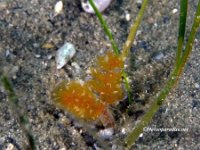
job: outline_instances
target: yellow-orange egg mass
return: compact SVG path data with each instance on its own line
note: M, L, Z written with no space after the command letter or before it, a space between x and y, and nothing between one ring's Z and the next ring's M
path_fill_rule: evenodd
M117 101L121 100L123 97L123 91L121 85L121 72L116 72L112 71L106 72L98 73L98 71L92 71L92 75L94 79L93 80L89 80L86 84L96 93L98 93L100 100L101 100L109 104L112 104L116 102Z
M101 56L100 55L97 59L97 66L102 68L103 69L107 71L118 69L119 69L123 68L124 64L123 60L121 55L114 54L112 51L107 51L105 55Z
M117 55L115 54L111 51L107 51L107 53L103 56L101 56L97 57L97 66L90 68L92 79L93 80L89 80L87 84L96 93L98 93L100 99L106 103L111 104L112 104L120 100L124 97L124 94L122 89L121 80L122 74L122 70L124 63L122 59L121 55Z
M66 83L61 83L53 92L53 98L58 105L70 112L77 117L82 118L88 120L96 120L102 112L104 109L104 104L97 100L97 99L93 93L87 88L85 84L81 85L81 84L75 81L71 81L67 86Z

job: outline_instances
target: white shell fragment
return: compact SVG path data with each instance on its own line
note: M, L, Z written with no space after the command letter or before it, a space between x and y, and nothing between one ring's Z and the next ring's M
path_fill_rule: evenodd
M112 139L114 132L113 128L105 128L107 129L100 130L98 133L99 137L100 137L105 140L109 140Z
M62 1L58 1L55 5L54 7L54 11L56 14L60 14L62 12L63 8L63 2Z
M154 59L158 61L164 58L164 54L161 52L159 53L157 53L154 57Z
M177 10L176 8L172 10L172 13L175 14L178 12L178 8Z
M111 2L111 0L93 0L94 3L97 8L100 12L102 12L108 7ZM92 7L88 1L84 2L82 2L82 8L83 8L85 12L94 14L95 13Z
M58 50L56 54L56 61L57 69L61 69L74 55L76 51L74 45L70 43L66 42L68 43L66 43L60 48Z

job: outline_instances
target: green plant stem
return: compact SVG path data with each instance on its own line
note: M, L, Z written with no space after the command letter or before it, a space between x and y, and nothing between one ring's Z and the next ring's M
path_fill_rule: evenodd
M181 12L179 16L180 16L179 23L179 30L178 39L178 43L176 57L176 64L177 66L180 62L182 57L182 52L184 40L185 30L186 22L187 12L188 0L181 0L180 7L180 12Z
M144 0L142 4L142 6L135 20L135 24L134 22L132 26L131 26L129 34L127 39L123 47L122 54L123 58L126 59L128 55L133 42L135 38L135 36L139 26L141 23L142 18L146 7L148 3L148 0ZM125 87L128 92L128 97L129 103L130 105L132 101L131 98L131 90L130 86L128 82L127 74L123 70L123 75L125 83Z
M26 149L31 150L36 150L36 147L34 138L31 132L29 127L29 123L26 115L21 112L18 105L18 97L16 95L14 90L13 89L11 84L8 79L5 75L1 75L3 76L0 76L0 78L3 84L3 86L7 92L8 94L8 99L12 107L13 112L19 121L20 126L23 131L25 134L27 138L29 143L29 147Z
M189 36L188 42L187 42L185 50L183 51L183 55L181 59L181 61L178 66L180 69L179 73L178 74L179 76L182 72L182 70L183 70L186 63L192 50L193 44L195 37L197 31L200 25L200 1L199 1L196 14L194 20L194 22L192 26L191 32Z
M128 79L127 75L124 69L123 68L122 75L123 79L124 77L125 88L128 94L128 97L129 103L130 105L132 101L131 98L131 90Z
M148 0L144 0L142 4L141 8L135 20L135 21L131 27L130 30L128 37L123 47L122 53L123 57L123 58L127 58L128 55L131 47L136 35L137 29L138 31L139 26L141 23L142 18L148 3ZM129 84L128 81L126 73L124 71L123 75L125 80L125 85L126 89L128 92L128 97L129 103L130 105L132 101L131 98L131 93L130 95L131 90L129 89L131 89Z
M136 126L131 133L130 133L125 141L127 147L131 147L135 142L139 136L143 131L143 128L149 124L152 119L154 115L158 110L168 94L174 88L184 69L184 67L187 61L192 50L192 47L194 42L195 36L200 24L200 1L199 1L197 10L189 37L186 47L180 62L178 65L175 65L175 69L172 72L167 83L164 87L160 93L151 105L148 112L141 118L141 120Z
M104 19L103 18L102 14L101 14L95 5L93 1L94 0L89 0L90 5L91 5L95 12L95 13L97 16L104 30L104 31L108 37L112 45L113 49L116 54L119 54L120 53L117 45L112 35L111 31L110 31L108 26Z
M136 33L140 24L141 24L141 21L147 5L148 5L148 0L143 0L143 2L140 10L135 20L135 21L131 27L130 30L128 37L123 47L123 52L122 50L124 58L126 58L127 57L131 47L136 35Z

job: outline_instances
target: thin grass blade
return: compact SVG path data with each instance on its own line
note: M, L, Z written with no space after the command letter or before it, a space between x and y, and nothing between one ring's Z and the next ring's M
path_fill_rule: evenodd
M136 34L137 31L143 17L143 15L146 9L146 7L148 4L148 0L143 0L143 2L140 10L135 20L135 21L131 27L130 30L128 37L123 47L122 53L123 53L125 59L127 57L130 49L135 38Z
M186 20L187 14L188 0L181 0L180 7L180 12L179 27L178 42L176 57L176 64L177 66L180 62L182 57L182 52L184 40L185 32Z

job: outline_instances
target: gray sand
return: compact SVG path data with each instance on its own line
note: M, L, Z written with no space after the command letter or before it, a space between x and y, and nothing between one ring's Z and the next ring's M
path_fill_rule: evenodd
M0 74L3 71L7 73L19 98L19 105L23 113L27 114L32 132L36 140L38 150L75 150L79 149L84 150L101 148L100 146L89 130L94 130L94 135L102 129L89 129L92 123L86 123L88 127L85 126L67 112L57 107L52 101L51 96L51 92L55 85L63 80L78 79L85 79L85 70L95 62L95 56L111 48L110 44L102 29L96 16L84 12L81 7L81 2L78 0L64 0L64 11L55 17L54 12L54 6L57 0L45 0L41 1L37 0L5 0L0 2ZM130 53L131 57L127 62L129 67L127 69L131 83L133 98L135 102L129 107L133 110L128 114L126 113L127 103L127 99L112 107L111 109L116 119L116 125L114 132L110 140L104 141L113 149L124 149L122 142L127 133L123 135L123 131L128 131L132 129L134 125L145 112L148 108L150 102L154 99L155 95L162 87L166 81L168 75L173 66L177 43L179 8L179 1L155 0L151 0ZM198 33L195 40L193 51L185 70L177 87L168 97L165 102L148 127L151 128L169 128L188 129L184 132L144 132L143 135L132 148L141 150L146 149L165 149L170 150L174 149L183 150L191 149L196 150L200 149L200 76L200 60L199 62L200 52L199 43L200 34ZM4 88L0 84L0 150L10 149L15 150L24 149L24 145L27 144L27 140L21 129L12 109L9 104ZM109 25L120 48L127 37L129 28L138 12L140 5L139 1L118 0L112 2L108 9L103 13L104 17ZM56 68L55 58L56 50L62 46L66 42L71 42L75 46L77 51L74 57L62 69L58 70ZM189 7L187 29L186 36L189 33L197 4L197 0L189 2ZM128 22L125 17L127 13L131 15L131 19ZM80 67L79 71L73 65L74 63ZM50 48L45 47L45 44L50 44Z

